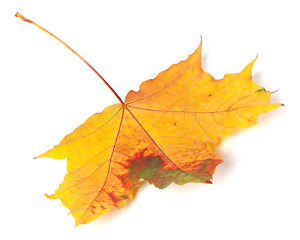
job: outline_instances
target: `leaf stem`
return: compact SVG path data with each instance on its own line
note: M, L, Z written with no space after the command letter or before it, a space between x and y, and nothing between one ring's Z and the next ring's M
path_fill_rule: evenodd
M74 50L72 48L59 38L57 37L53 34L36 23L26 18L22 15L17 12L15 15L17 17L24 21L32 24L39 28L50 35L54 38L60 42L70 50L86 64L93 70L96 74L105 84L113 93L116 96L120 103L124 105L124 103L123 101L115 91L106 81L99 73L97 70L96 70L82 57Z

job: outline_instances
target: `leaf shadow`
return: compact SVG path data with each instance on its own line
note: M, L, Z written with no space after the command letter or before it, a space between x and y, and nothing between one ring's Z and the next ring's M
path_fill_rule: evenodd
M181 185L180 185L173 183L168 187L175 195L183 195L181 194L187 195L191 195L199 191L204 188L216 187L224 183L227 178L233 170L234 168L234 161L226 161L217 166L217 167L212 180L212 184L204 183L195 183L191 182Z
M201 65L203 70L205 71L206 68L207 70L207 53L202 53L201 60Z

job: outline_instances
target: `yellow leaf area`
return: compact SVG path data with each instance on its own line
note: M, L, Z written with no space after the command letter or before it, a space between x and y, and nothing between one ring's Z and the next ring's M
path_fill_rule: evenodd
M107 212L112 207L122 208L127 200L131 199L134 191L142 181L147 181L160 188L166 187L171 183L183 184L189 182L198 182L211 183L212 176L217 165L223 161L219 155L213 151L213 147L224 137L239 128L247 128L257 123L257 116L283 105L269 102L271 93L256 84L252 79L252 69L255 59L238 74L226 74L222 80L216 80L210 75L202 70L201 63L201 43L197 50L186 60L174 65L162 72L155 78L142 83L138 92L132 91L128 93L124 104L117 104L107 107L103 112L94 114L86 122L64 138L60 144L40 156L61 159L67 158L67 175L54 194L48 197L52 199L60 198L64 206L69 208L71 213L75 219L76 225L88 223Z

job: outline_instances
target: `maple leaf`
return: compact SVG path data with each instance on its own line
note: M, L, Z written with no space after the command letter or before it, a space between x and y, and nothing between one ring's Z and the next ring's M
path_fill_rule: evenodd
M239 128L247 128L257 123L257 118L259 114L275 109L283 104L269 102L271 93L256 84L252 79L252 68L256 59L249 63L240 73L232 74L226 74L222 80L216 80L201 68L201 56L202 40L196 51L185 60L173 65L168 69L162 72L155 78L142 83L138 92L130 91L123 102L115 92L96 70L92 68L95 72L115 94L120 103L107 107L100 113L96 113L52 149L39 156L60 159L67 159L67 174L57 190L48 198L55 199L61 199L63 205L69 208L76 221L76 225L90 222L104 214L112 207L122 208L127 200L132 198L134 190L141 184L141 180L147 181L160 188L166 188L170 183L183 184L190 182L197 182L210 183L216 166L224 160L212 149L221 139ZM45 31L49 32L21 15L16 15L23 20L32 23ZM69 48L87 64L91 67L86 61L67 45L55 36L51 34Z

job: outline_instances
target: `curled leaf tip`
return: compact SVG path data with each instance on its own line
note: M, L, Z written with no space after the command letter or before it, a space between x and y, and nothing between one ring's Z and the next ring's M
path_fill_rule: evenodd
M24 21L30 23L34 23L32 21L26 18L21 14L17 12L15 15L17 17Z
M15 15L15 17L17 17L23 20L24 22L26 18L21 14L17 12Z

